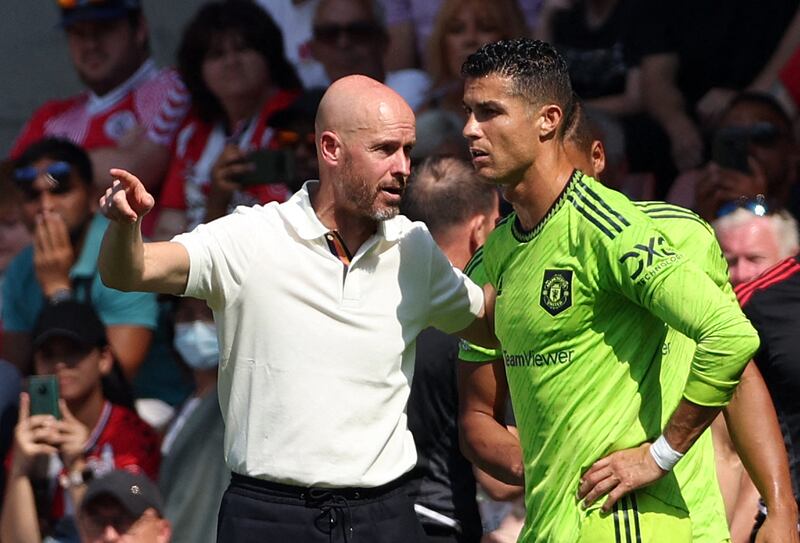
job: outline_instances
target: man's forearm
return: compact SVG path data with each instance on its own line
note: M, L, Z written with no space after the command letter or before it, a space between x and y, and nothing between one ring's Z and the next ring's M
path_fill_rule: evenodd
M794 516L798 515L790 478L788 461L777 417L768 390L758 370L751 361L746 368L742 376L741 381L730 403L725 409L724 413L731 439L742 462L771 514L785 511Z
M4 543L39 543L42 539L40 534L33 490L30 480L27 476L19 474L12 468L7 484L0 522L0 540Z
M720 407L706 407L695 404L683 398L669 420L663 434L671 448L680 453L686 453L703 432L708 428L721 409Z
M460 437L462 454L476 466L498 480L511 485L524 485L524 464L519 439L490 415L486 413L473 412L468 414L464 414L460 419Z
M103 239L98 259L98 270L104 284L109 287L125 291L136 290L136 287L140 284L144 268L144 245L140 227L141 219L131 224L110 223Z

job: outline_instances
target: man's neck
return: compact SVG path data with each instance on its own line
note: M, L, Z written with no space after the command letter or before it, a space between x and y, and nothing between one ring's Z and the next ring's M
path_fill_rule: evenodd
M99 421L101 415L106 401L102 393L102 389L99 385L96 389L91 392L89 396L77 402L71 402L68 407L74 417L91 432L95 427Z
M504 196L513 206L523 227L527 230L533 229L544 218L563 191L574 169L558 146L554 146L554 150L543 154L533 163L521 181L515 184L509 185L504 188Z
M309 194L312 207L321 223L330 230L336 231L342 239L351 255L355 255L361 245L377 231L378 222L365 217L355 216L350 212L336 207L332 191L332 182L312 185Z
M233 98L222 101L222 105L226 115L229 128L233 131L240 122L249 120L258 114L267 100L273 96L278 91L275 86L269 85L264 87L263 91L255 96L245 96Z

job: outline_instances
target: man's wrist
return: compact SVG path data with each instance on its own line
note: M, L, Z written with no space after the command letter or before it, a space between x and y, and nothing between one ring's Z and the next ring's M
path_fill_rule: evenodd
M660 468L665 471L671 471L676 464L684 455L671 447L663 434L649 447L649 453Z
M50 291L45 293L46 296L49 303L56 304L73 299L73 292L70 286L58 286L58 287L47 289Z

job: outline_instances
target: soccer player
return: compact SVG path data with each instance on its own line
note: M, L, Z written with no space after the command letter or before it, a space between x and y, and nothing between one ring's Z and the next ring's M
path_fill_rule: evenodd
M731 403L725 408L725 416L733 432L737 450L770 510L779 511L777 517L768 520L769 524L760 541L798 541L796 525L797 512L792 496L787 461L775 412L766 385L752 362L747 366ZM715 458L709 430L698 439L688 454L698 460L684 459L676 465L675 472L690 513L694 543L721 543L729 540L725 511L716 479ZM505 427L484 418L485 413L495 418L494 407L504 405L507 394L507 382L499 353L469 344L462 344L460 359L462 424L478 434L486 423L495 431L505 432ZM701 267L724 292L733 296L725 260L712 228L694 213L681 207L661 202L635 202L669 236L670 244ZM596 139L580 102L575 102L564 135L564 150L571 164L595 179L599 179L605 168L605 155L602 142ZM664 343L661 370L662 385L683 386L695 348L694 342L670 328ZM741 519L732 518L731 531L740 527L739 535L749 535L754 523L751 515ZM480 284L487 282L482 261L470 265L470 276Z
M731 297L725 295L701 269L677 252L648 215L620 194L573 170L562 148L564 111L569 109L573 96L564 62L549 45L525 39L489 44L470 57L464 65L467 123L464 129L478 174L502 186L516 211L492 234L475 262L482 260L489 280L496 289L495 328L503 347L503 356L523 449L523 463L515 461L520 445L500 438L493 452L498 463L510 461L492 474L512 483L526 481L527 518L522 541L591 541L650 540L691 541L693 532L686 502L673 467L730 398L744 366L757 346L757 337ZM698 343L685 384L661 386L662 348L669 325ZM609 497L602 506L595 500L607 493Z

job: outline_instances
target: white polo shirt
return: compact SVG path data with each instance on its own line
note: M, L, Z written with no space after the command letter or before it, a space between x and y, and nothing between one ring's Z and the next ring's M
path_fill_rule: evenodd
M205 299L215 314L220 346L219 398L225 422L225 442L227 466L235 473L298 486L373 487L388 483L410 470L416 463L415 445L407 426L405 411L413 372L416 336L430 325L447 332L459 331L473 321L483 305L482 291L447 261L422 223L413 223L402 216L380 223L378 231L357 250L348 269L330 250L325 238L328 232L311 207L308 192L310 181L286 203L238 208L234 213L173 239L187 247L191 267L185 295Z

